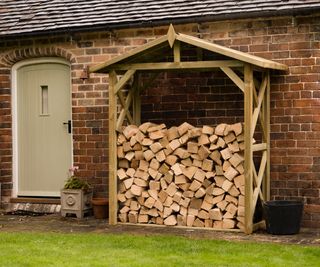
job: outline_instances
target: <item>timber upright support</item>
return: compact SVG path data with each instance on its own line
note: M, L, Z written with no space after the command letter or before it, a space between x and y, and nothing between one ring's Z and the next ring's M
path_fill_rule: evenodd
M252 193L253 194L252 184L253 180L252 174L253 170L252 157L253 157L252 142L252 137L253 133L252 128L252 124L253 98L253 70L251 65L247 64L244 67L244 82L245 86L244 91L244 131L245 149L244 154L245 184L245 234L251 234L253 230Z
M115 71L111 71L109 74L109 225L113 225L117 224L117 176L117 157L116 148L117 136L116 132L117 110L117 102L115 93L115 86L117 78Z

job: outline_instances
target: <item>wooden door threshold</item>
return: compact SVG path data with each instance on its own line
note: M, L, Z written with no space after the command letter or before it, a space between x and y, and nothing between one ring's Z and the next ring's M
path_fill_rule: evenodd
M42 204L60 204L60 197L56 198L44 197L35 198L37 197L15 197L17 198L12 198L10 199L10 203L25 203Z

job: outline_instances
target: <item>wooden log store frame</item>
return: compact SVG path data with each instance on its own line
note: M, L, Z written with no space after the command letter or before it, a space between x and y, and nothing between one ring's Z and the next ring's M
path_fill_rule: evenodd
M287 66L282 64L225 47L194 37L174 32L174 27L170 25L167 35L161 37L128 52L109 61L90 68L90 73L109 73L109 223L113 225L117 224L118 203L117 198L117 155L116 151L117 132L122 126L125 120L130 124L140 125L141 110L140 105L140 88L138 76L141 71L147 72L177 70L195 70L199 71L220 70L226 74L240 89L244 94L244 138L245 148L244 152L245 198L245 217L244 230L248 235L262 226L264 221L253 224L253 216L259 199L262 201L269 200L270 194L270 87L270 70L287 70ZM200 55L197 61L188 61L182 60L182 45L194 46L198 51L210 52L222 56L225 60L203 60ZM152 53L169 47L172 52L165 62L156 61ZM259 122L262 135L262 142L254 145L252 141L258 122ZM260 167L256 170L253 159L254 152L262 153ZM126 98L123 90L124 86L133 80L132 85L128 92ZM117 112L117 102L121 105L121 111ZM254 73L258 73L259 78L254 77ZM236 73L242 73L241 77Z

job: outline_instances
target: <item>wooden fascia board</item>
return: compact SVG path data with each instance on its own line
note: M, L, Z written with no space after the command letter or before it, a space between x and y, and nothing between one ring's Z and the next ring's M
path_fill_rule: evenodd
M176 37L177 40L199 47L203 49L233 58L244 62L264 68L274 69L279 70L287 70L288 68L286 65L262 58L229 48L216 44L207 41L194 37L179 33Z
M115 64L109 67L110 69L119 71L130 70L147 70L151 71L156 70L163 70L186 69L208 69L226 67L243 67L243 62L236 60L219 60L217 61L203 61L181 62L169 62L147 63L125 64Z
M127 59L140 53L142 53L147 50L158 45L167 41L168 41L168 37L169 36L165 35L147 43L147 44L137 47L122 55L116 57L106 62L93 66L89 68L89 72L92 73L96 72L99 73L108 73L111 65L118 63L123 60Z

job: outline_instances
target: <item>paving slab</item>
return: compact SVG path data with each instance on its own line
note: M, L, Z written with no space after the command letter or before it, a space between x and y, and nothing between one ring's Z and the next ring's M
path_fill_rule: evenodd
M170 227L154 227L138 225L122 225L110 226L107 220L99 219L90 216L82 219L78 219L74 217L62 217L58 214L42 215L8 214L0 213L0 232L31 232L74 233L88 233L111 234L128 234L149 236L150 235L172 235L181 236L198 239L210 239L236 241L259 242L264 242L290 244L305 245L320 246L320 229L308 228L302 228L299 234L293 235L271 235L261 230L250 235L242 233L236 232L217 231L202 229L190 229Z

